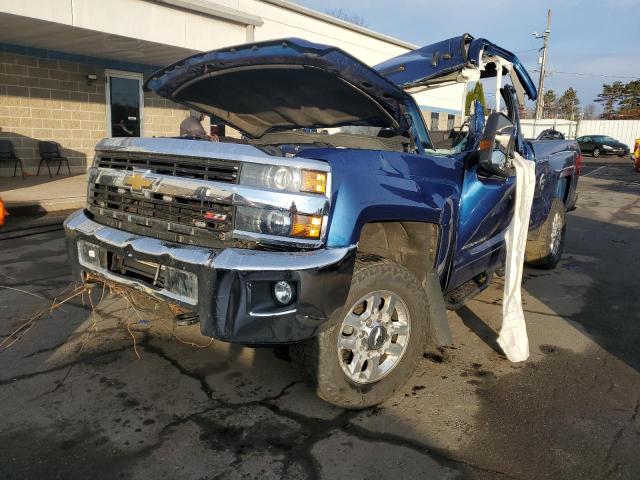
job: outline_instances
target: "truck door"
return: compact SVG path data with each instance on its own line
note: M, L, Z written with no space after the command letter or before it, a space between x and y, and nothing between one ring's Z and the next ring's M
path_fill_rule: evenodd
M465 169L462 188L456 249L447 291L451 290L482 273L492 271L500 267L504 259L504 233L509 225L513 215L515 184L515 177L502 178L479 169L476 152L470 152L465 162ZM500 91L507 107L507 114L515 125L511 133L516 143L516 150L528 156L522 149L526 148L521 135L515 90L507 84Z

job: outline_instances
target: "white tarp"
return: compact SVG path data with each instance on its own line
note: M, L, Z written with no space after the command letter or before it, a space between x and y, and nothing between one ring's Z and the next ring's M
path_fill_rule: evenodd
M529 356L529 345L521 298L521 287L524 264L524 259L530 215L535 187L535 162L526 160L515 152L513 162L516 173L515 202L513 219L505 234L506 256L503 301L503 318L498 343L510 361L515 362L525 361Z

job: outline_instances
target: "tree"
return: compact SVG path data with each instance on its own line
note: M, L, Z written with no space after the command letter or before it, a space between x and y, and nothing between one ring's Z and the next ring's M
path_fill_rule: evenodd
M596 118L596 108L595 104L592 103L584 107L583 112L583 119L587 120L591 120Z
M600 118L611 119L640 119L640 80L633 80L625 84L621 81L617 81L611 84L604 84L601 92L595 100L595 101L603 104L603 112Z
M622 94L622 98L619 103L618 116L625 119L640 119L640 80L633 80L625 85Z
M578 117L580 110L580 102L576 90L570 87L564 91L560 98L558 100L558 107L559 117L567 119L572 120Z
M558 111L558 99L556 93L551 89L544 92L543 99L543 118L553 118L557 117Z
M479 80L474 87L472 91L467 92L465 100L465 116L470 114L471 105L475 100L479 101L483 108L486 114L486 101L483 86Z
M347 12L341 8L336 8L325 11L327 14L337 18L354 24L359 26L366 27L367 25L364 16L357 14L352 14Z
M603 113L601 114L601 118L610 119L616 118L618 113L618 103L622 101L625 88L625 86L621 81L617 81L612 84L603 84L603 90L594 101L603 104Z

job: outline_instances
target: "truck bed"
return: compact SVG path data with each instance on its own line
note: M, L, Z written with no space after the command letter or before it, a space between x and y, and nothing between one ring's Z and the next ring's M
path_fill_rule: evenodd
M576 140L546 140L526 139L532 145L536 160L544 159L560 153L567 152L569 157L574 155L580 151Z

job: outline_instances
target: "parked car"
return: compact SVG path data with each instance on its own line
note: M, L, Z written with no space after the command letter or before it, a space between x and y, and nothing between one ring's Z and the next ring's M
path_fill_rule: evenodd
M340 49L296 39L261 42L194 55L153 74L144 86L161 96L221 119L244 134L243 139L220 138L220 142L159 138L113 138L100 141L89 175L88 204L65 221L69 256L76 278L82 281L90 274L140 291L191 313L199 319L202 334L225 341L252 346L289 344L293 363L303 371L321 398L340 407L363 408L383 401L407 381L427 348L452 343L445 307L456 308L488 286L494 273L504 269L504 234L513 217L515 178L508 158L515 152L536 163L537 184L531 216L527 261L542 268L554 268L562 255L565 231L565 211L575 203L579 151L576 141L525 141L520 130L518 91L536 99L535 85L516 56L488 41L462 35L389 60L372 68ZM414 98L408 92L503 72L510 64L519 89L507 84L500 91L508 113L492 113L486 123L479 101L466 126L436 148ZM312 129L344 128L348 131L315 133Z
M538 135L537 140L563 140L565 139L565 135L561 132L554 129L545 129Z
M582 153L589 153L594 157L598 157L601 155L617 155L621 157L629 155L630 151L627 145L611 137L602 135L588 135L577 138L580 149Z

